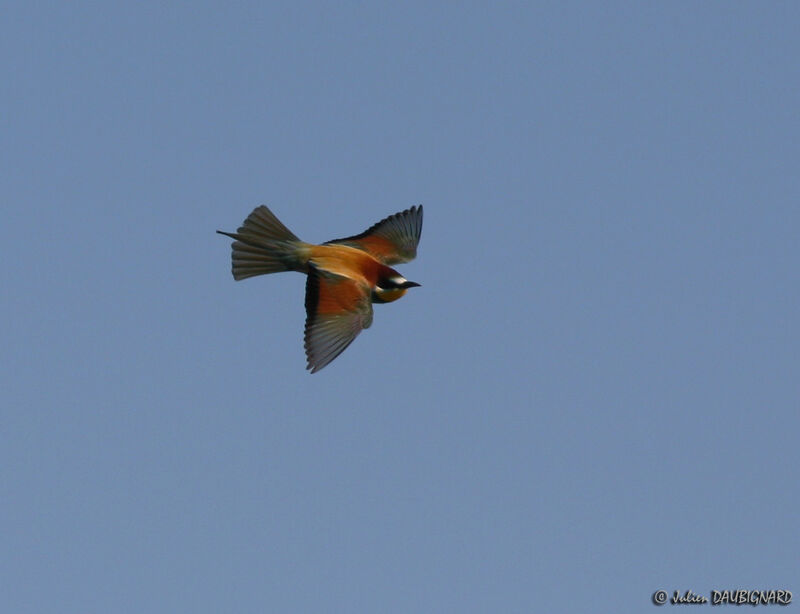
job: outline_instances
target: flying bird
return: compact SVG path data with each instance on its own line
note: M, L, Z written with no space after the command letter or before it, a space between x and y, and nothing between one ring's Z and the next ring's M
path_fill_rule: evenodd
M305 302L306 314L304 341L308 370L315 373L330 363L349 346L362 330L370 327L373 317L372 303L387 303L400 299L409 288L421 285L408 280L390 266L410 261L415 257L422 230L423 210L421 204L385 218L358 235L329 241L320 245L303 242L286 227L267 207L262 205L254 209L235 233L216 231L235 240L232 245L232 274L236 281L264 274L287 271L295 271L307 274Z

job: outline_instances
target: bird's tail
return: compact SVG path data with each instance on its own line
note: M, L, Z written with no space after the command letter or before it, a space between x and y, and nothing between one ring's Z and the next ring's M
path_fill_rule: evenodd
M267 207L262 205L254 209L234 234L222 231L217 232L235 239L232 245L232 271L235 281L263 274L293 270L300 271L305 270L307 258L303 258L303 242L286 227L277 218Z

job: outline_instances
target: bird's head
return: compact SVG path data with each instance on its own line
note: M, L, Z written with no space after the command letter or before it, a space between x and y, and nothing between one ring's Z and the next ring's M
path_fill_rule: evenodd
M421 286L420 284L406 279L393 270L391 274L379 278L372 291L372 301L376 303L387 303L398 299L404 295L408 288Z

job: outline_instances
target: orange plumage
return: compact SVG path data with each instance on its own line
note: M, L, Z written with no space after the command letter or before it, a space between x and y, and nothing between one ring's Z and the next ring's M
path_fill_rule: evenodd
M313 373L323 368L344 351L360 332L371 325L373 315L372 304L390 302L402 297L408 288L420 285L407 280L389 265L410 261L415 257L422 229L422 206L416 206L386 218L358 235L316 245L303 242L284 226L266 206L255 208L236 233L217 231L236 240L232 245L232 272L235 280L282 271L297 271L307 274L306 301L305 347L308 361L307 368Z

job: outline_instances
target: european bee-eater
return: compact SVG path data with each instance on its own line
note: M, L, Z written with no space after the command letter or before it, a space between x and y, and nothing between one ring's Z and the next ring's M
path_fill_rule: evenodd
M259 206L248 216L236 233L217 231L236 240L232 245L232 274L236 281L259 275L287 271L296 271L307 274L305 304L307 316L305 326L305 347L308 368L313 374L326 366L348 347L360 332L371 325L373 317L372 303L386 303L399 299L409 288L421 285L407 280L389 265L407 262L415 257L422 229L423 211L421 204L388 217L355 236L334 240L318 245L303 242L281 223L266 206Z

